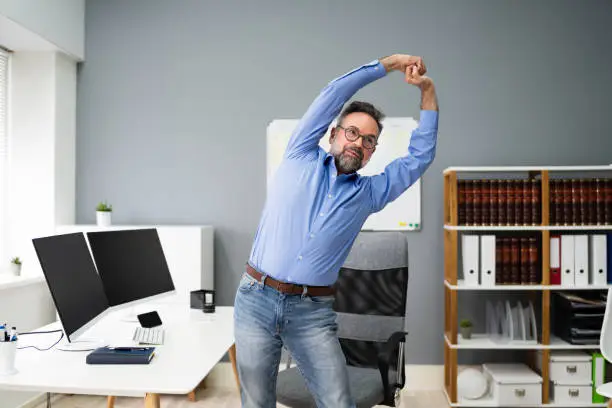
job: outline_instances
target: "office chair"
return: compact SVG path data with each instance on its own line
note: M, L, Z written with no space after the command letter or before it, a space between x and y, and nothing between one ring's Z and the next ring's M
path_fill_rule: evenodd
M357 408L369 408L376 405L399 406L399 396L405 382L404 364L405 316L408 280L408 253L406 236L400 232L362 232L358 236L345 263L341 269L335 286L336 296L333 307L337 313L338 331L341 346L347 361L350 390ZM291 408L317 407L297 367L291 367L290 355L285 369L279 372L277 383L277 401Z
M610 315L612 312L612 289L608 289L606 307L600 337L600 349L605 361L612 362L612 318ZM596 388L597 393L608 398L612 398L612 381L601 385ZM608 400L608 408L612 408L612 399Z

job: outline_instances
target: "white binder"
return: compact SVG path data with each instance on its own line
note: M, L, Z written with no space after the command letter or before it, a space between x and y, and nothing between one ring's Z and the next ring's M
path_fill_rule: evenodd
M496 264L496 259L495 255L496 249L496 237L493 235L482 235L481 240L480 256L481 262L481 286L485 286L490 287L495 286L496 278L496 272L495 268Z
M574 270L575 266L574 257L574 235L561 235L561 286L567 287L571 287L575 286L575 279Z
M574 235L574 257L575 285L580 287L589 286L589 266L588 235Z
M464 280L465 286L479 286L479 235L462 235L462 260Z
M594 235L590 235L590 273L593 285L602 286L607 285L607 243L605 234L598 234Z

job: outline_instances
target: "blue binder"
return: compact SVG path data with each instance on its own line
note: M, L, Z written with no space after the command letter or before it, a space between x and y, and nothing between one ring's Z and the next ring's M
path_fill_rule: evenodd
M86 364L149 364L154 355L155 347L123 347L117 348L107 347L103 347L95 350L87 355L86 360Z

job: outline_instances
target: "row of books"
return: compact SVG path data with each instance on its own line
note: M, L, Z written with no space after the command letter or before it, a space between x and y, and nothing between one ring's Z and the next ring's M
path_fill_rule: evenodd
M540 284L542 280L540 251L537 238L533 237L512 237L489 235L462 235L462 261L464 282L465 286L490 286L511 284L516 285L529 285Z
M541 216L541 179L485 179L479 180L463 179L458 181L457 191L458 217L458 224L468 226L540 225L542 221ZM549 180L550 210L549 225L605 225L612 224L612 179L604 178L565 178Z
M550 190L550 225L601 225L612 224L612 179L595 178L591 179L553 179L549 180Z
M515 225L541 225L541 180L530 179L488 180L458 180L458 225L490 225L494 226Z
M540 239L535 237L495 235L473 235L463 234L461 240L462 266L464 285L473 287L478 286L488 287L499 285L525 285L542 284L542 252ZM603 234L550 234L550 285L560 285L566 287L604 286L612 283L612 254L612 233Z

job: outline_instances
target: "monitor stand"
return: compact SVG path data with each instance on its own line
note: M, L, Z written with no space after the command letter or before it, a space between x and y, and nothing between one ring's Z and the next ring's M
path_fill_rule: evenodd
M92 351L98 348L103 347L107 345L103 340L99 339L91 338L92 339L83 338L70 342L68 341L59 343L56 348L62 351Z

